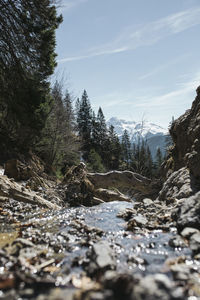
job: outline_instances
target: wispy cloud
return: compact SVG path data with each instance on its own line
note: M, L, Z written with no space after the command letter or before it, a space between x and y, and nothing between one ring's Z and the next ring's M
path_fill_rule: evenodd
M131 26L127 28L116 38L111 42L102 45L88 50L85 54L81 55L74 56L68 57L58 60L59 63L62 63L71 61L80 60L92 57L111 54L115 53L119 53L127 51L136 49L139 47L152 45L165 38L171 35L177 34L200 24L200 6L197 6L190 9L173 14L166 17L150 23L144 25L137 29ZM78 5L77 4L88 0L73 0L73 2L68 2L68 8L71 5Z
M145 74L144 74L137 79L142 80L143 80L153 76L154 75L161 72L162 71L170 67L179 63L183 60L189 57L190 56L192 55L190 54L186 54L184 55L183 55L165 63L155 68L151 71Z
M177 89L171 92L155 96L147 97L141 97L138 102L134 105L137 107L146 107L144 108L150 107L163 106L172 104L179 105L181 100L182 104L186 98L187 101L189 95L193 94L194 93L196 88L200 85L200 72L197 72L194 77L189 80L190 81L180 83L177 88Z
M80 4L87 2L89 0L63 0L63 3L60 5L59 10L62 14L63 13L79 5Z
M96 103L101 103L104 109L105 109L118 106L123 105L128 101L131 99L131 95L127 94L125 95L120 93L116 91L107 94L101 95L95 99L96 101ZM98 105L94 108L96 108L100 105Z

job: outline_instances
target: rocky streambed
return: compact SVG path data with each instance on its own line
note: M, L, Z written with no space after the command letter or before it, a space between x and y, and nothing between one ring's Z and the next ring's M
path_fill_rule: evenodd
M53 211L39 208L31 204L23 204L11 199L5 203L1 203L0 252L0 299L65 299L98 300L105 299L109 300L126 299L186 299L193 300L200 299L200 260L199 251L192 251L188 237L199 235L199 230L192 228L186 228L179 236L170 215L170 205L166 206L161 202L148 199L133 203L115 201L91 207L65 208Z

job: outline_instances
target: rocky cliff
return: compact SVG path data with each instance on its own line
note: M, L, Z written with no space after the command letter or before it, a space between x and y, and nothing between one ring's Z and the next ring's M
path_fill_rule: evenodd
M200 226L200 158L200 86L197 89L197 95L192 105L191 109L187 110L181 117L174 121L170 129L170 133L172 137L174 145L171 148L168 159L164 166L165 182L159 194L158 200L165 201L167 204L172 203L171 215L179 232L183 236L183 230L188 231L192 230L191 235L188 235L190 248L192 249L193 253L199 253L200 249L200 231L199 233Z
M191 109L187 110L185 113L172 123L170 130L170 133L173 141L173 145L170 150L168 159L164 166L165 180L166 180L161 191L159 195L159 200L166 200L169 202L173 201L177 199L181 199L186 198L194 194L200 190L200 120L200 86L197 89L197 95L192 105Z
M199 157L200 153L200 86L197 89L197 96L192 104L192 108L188 110L172 124L170 131L174 144L172 151L173 167L175 171L185 166L189 169L190 173L194 176L197 181L200 177L200 161Z

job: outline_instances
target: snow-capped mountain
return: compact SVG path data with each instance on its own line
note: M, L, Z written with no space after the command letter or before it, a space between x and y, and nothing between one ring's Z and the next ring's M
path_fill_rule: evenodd
M146 140L151 152L153 157L155 157L156 152L159 147L163 153L164 154L166 146L166 138L168 135L168 130L160 126L150 122L146 121L138 122L132 121L128 121L114 117L113 117L107 121L107 126L113 125L116 132L120 139L125 131L123 130L127 130L130 136L130 139L132 143L137 143L139 139L141 137Z

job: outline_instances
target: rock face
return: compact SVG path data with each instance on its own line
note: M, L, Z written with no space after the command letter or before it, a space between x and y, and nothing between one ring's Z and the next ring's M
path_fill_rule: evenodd
M160 200L169 199L169 198L173 199L178 198L176 199L186 198L194 194L200 190L200 161L199 157L200 153L200 138L199 134L200 130L200 86L197 89L197 96L192 104L191 109L187 110L183 115L173 122L171 127L170 132L174 145L171 147L169 157L165 164L164 168L164 172L167 179L160 193L159 198Z
M176 199L179 199L188 197L192 195L196 189L195 187L194 180L193 176L190 173L188 168L184 167L172 173L169 177L164 184L162 189L159 194L159 200L165 200L168 202L172 202Z
M197 89L197 96L194 101L190 110L188 110L172 124L170 131L174 144L172 150L173 170L175 171L181 168L186 166L190 172L196 179L200 179L200 162L199 158L200 150L200 135L199 137L200 129L200 86Z
M185 199L181 203L178 208L174 211L173 216L174 220L176 221L178 230L180 231L184 228L186 227L190 227L200 229L200 192L199 192L195 194L195 195Z
M183 115L173 122L170 131L174 144L170 151L169 157L164 167L167 180L165 182L161 191L160 191L158 199L171 202L178 200L178 204L172 211L172 216L175 222L179 232L181 232L184 228L189 227L200 229L200 158L199 160L200 154L200 86L197 89L197 95L192 105L191 109L186 111Z

